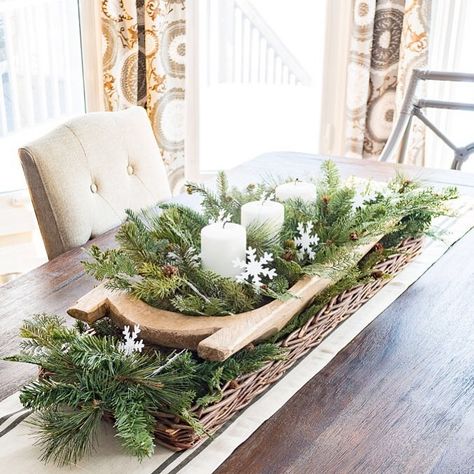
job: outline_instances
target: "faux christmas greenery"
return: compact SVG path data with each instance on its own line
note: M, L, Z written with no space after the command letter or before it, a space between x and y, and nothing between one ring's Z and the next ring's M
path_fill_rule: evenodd
M280 358L284 355L274 344L262 344L250 350L245 350L221 363L198 360L190 351L167 354L149 346L143 350L127 350L127 337L122 341L117 330L106 319L91 327L79 322L73 327L67 327L59 316L42 314L23 324L19 335L23 338L20 354L6 360L36 364L42 369L38 380L30 383L22 389L20 399L24 406L33 410L35 415L31 422L36 429L44 461L53 461L60 465L75 463L85 455L92 452L97 442L97 434L103 415L113 417L114 427L124 449L141 459L154 453L154 414L160 411L174 414L187 421L199 431L200 427L188 410L195 404L203 406L220 399L223 384L245 373L255 371L268 361Z
M285 219L281 233L277 237L264 226L251 226L247 228L248 256L266 265L261 284L251 284L243 278L234 279L223 277L201 267L199 256L201 229L211 221L215 221L225 214L235 223L240 223L240 210L242 205L250 201L266 199L273 193L275 185L249 185L246 190L231 189L224 173L219 174L215 192L192 183L187 186L188 193L201 195L202 201L202 213L178 204L162 204L158 211L128 212L128 220L122 226L117 235L118 248L103 251L94 246L90 251L93 260L85 263L86 270L112 289L123 290L153 306L190 315L225 315L244 312L268 303L272 299L290 298L289 288L305 274L332 276L336 273L344 273L358 261L353 248L390 233L398 240L405 235L416 236L427 230L433 217L447 213L445 201L455 197L455 189L449 189L439 192L398 176L386 187L378 191L371 189L370 184L358 191L355 185L341 182L337 168L330 160L322 165L322 177L317 186L318 191L314 201L289 200L285 202Z
M139 339L139 327L118 329L107 319L98 320L92 327L80 322L69 328L60 317L52 315L38 315L23 324L21 352L8 360L36 364L41 370L40 378L21 389L21 402L35 413L33 421L45 461L53 461L61 465L75 463L95 448L100 421L104 416L111 418L123 448L140 459L153 453L155 416L157 412L171 413L185 420L198 431L202 429L192 413L192 406L205 406L220 400L224 384L244 374L257 370L269 361L284 357L286 353L274 343L304 324L334 296L347 289L383 275L373 272L373 267L396 250L397 245L406 237L417 237L428 231L433 218L447 213L446 201L455 197L455 189L435 191L399 176L386 187L377 190L369 184L362 189L355 183L342 183L334 165L327 161L323 166L323 176L317 185L318 194L313 202L294 200L285 202L285 220L281 233L276 237L265 227L248 227L247 238L255 259L264 259L272 278L264 274L261 287L242 278L234 279L222 277L200 267L200 229L225 212L237 224L240 220L240 207L247 202L269 198L274 190L275 184L250 185L244 190L230 189L224 174L219 175L215 191L193 184L188 185L188 191L202 197L202 213L176 204L162 204L158 212L128 213L128 218L117 234L118 248L103 251L94 246L90 252L92 259L85 263L87 271L111 288L126 291L154 306L194 315L226 315L256 308L275 298L291 298L291 286L305 274L332 276L337 283L318 296L309 308L294 317L283 330L265 342L243 350L223 362L205 362L190 351L171 352L143 344ZM374 250L361 260L353 255L358 246L384 236Z

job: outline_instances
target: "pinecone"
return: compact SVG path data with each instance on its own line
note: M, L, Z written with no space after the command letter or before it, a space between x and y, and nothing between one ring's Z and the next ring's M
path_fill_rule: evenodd
M333 240L329 239L327 240L326 240L325 244L328 246L333 245L334 241L333 243Z
M374 245L374 250L377 252L382 252L384 249L384 245L379 242Z
M252 183L250 183L249 185L248 183L247 190L247 191L251 191L255 189L256 185Z
M376 270L372 272L371 275L374 279L379 279L383 277L384 276L384 272L379 270Z
M289 239L284 242L284 247L290 249L295 249L296 247L295 241L290 239Z
M330 200L330 196L326 195L325 195L321 197L323 198L322 199L323 203L327 205L328 204Z
M179 269L175 266L168 264L167 264L162 267L162 269L163 275L168 278L170 278L179 274Z
M288 248L287 248L284 253L283 252L282 258L287 261L293 261L295 257L295 255L292 249Z
M356 232L352 232L349 237L350 237L350 240L355 241L357 241L359 238L358 234Z
M404 193L409 186L413 183L413 181L408 179L406 179L402 182L401 187L402 188L398 191L401 193Z

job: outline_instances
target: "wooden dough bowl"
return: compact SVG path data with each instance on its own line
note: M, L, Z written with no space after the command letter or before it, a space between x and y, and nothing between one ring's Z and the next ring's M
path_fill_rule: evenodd
M139 325L141 330L140 336L147 342L167 347L197 350L199 356L207 360L222 361L254 341L265 339L280 330L297 314L307 307L318 294L336 281L325 278L305 276L289 289L295 297L287 301L275 300L257 309L243 313L227 316L190 316L180 313L167 311L155 308L122 292L108 290L101 284L78 300L76 304L66 312L74 318L91 323L108 316L121 327L128 325ZM363 257L381 237L380 235L373 243L359 247L356 251Z

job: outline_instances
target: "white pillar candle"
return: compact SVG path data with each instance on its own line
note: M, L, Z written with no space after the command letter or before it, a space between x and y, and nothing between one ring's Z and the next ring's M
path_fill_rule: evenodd
M267 227L272 236L278 236L283 225L284 219L284 206L280 203L269 200L263 201L255 201L244 204L241 208L241 224L246 227L253 224L258 226L261 225Z
M276 198L280 201L285 201L291 199L299 199L305 202L313 202L316 198L316 187L313 183L304 182L296 180L292 182L282 184L276 187L275 194Z
M242 269L234 267L233 262L236 259L245 260L246 256L246 229L241 225L233 223L224 223L220 222L205 226L201 231L201 259L203 268L210 270L224 277L234 277L241 273Z

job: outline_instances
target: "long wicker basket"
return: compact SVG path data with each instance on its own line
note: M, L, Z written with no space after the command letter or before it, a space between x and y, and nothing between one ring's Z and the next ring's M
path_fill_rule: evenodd
M353 314L389 281L384 278L379 278L345 291L334 298L316 314L302 327L288 335L279 345L287 349L287 357L283 360L270 362L257 371L238 378L226 384L223 390L223 397L219 402L205 408L196 407L192 410L208 433L212 434L218 430L228 419L251 403L253 399L282 377L295 363L321 342L344 321ZM203 440L202 436L198 435L190 425L175 416L164 413L157 413L155 435L158 443L176 451L189 449ZM420 252L422 245L421 239L407 239L398 246L399 251L383 262L379 263L374 269L391 276L396 274L415 256Z

